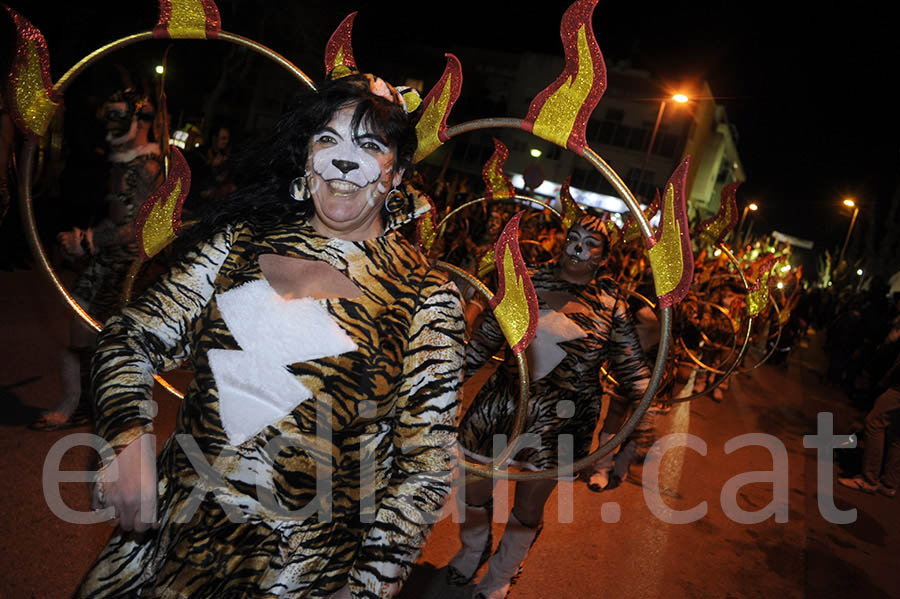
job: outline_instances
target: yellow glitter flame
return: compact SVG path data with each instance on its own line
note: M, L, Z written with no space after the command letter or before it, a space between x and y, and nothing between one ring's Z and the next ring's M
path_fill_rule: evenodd
M486 171L486 179L488 195L494 199L503 199L513 197L515 192L502 170L501 157L496 152L493 158L489 161Z
M180 178L175 182L174 188L164 202L157 202L152 207L141 231L142 244L146 255L151 257L160 251L175 239L176 235L173 226L173 219L182 187L182 182Z
M500 275L505 281L504 294L494 309L495 316L510 346L515 347L524 337L528 330L530 322L529 306L525 292L525 278L518 271L508 242L504 246L504 255ZM521 263L520 267L523 274L525 271L525 265Z
M449 74L438 99L427 105L416 127L416 132L418 140L418 145L412 162L418 162L433 151L443 143L438 136L441 124L448 109L451 95L453 74Z
M533 131L535 135L564 147L566 146L568 139L574 128L576 119L579 111L592 90L594 79L594 72L585 24L582 24L578 31L578 56L577 73L572 77L547 99L534 122Z
M419 234L422 245L426 251L431 248L436 238L436 233L434 225L433 211L429 211L421 217L419 228Z
M484 255L479 262L477 270L477 275L481 278L483 278L495 268L495 254L493 249L489 249Z
M26 39L27 51L24 72L20 74L19 84L15 88L15 103L21 117L30 130L42 137L46 133L53 116L59 105L51 100L44 85L38 49L33 41Z
M756 282L753 287L749 292L747 298L748 314L752 317L757 316L766 306L769 300L769 286L768 284L772 268L776 265L773 259L763 266Z
M647 251L653 273L657 296L662 296L674 290L681 280L684 269L679 225L675 217L674 198L674 185L669 184L666 189L663 212L660 225L661 233L657 243Z
M206 39L207 16L202 3L198 0L170 0L171 13L167 29L171 38L176 39Z

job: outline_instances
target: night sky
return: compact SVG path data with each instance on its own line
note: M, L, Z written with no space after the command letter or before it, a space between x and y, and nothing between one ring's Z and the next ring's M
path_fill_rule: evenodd
M594 32L608 63L629 58L635 67L648 70L668 84L707 80L739 134L739 151L748 178L738 194L739 206L753 200L761 206L753 231L777 230L814 241L818 249L840 245L849 223L849 211L839 205L844 196L854 196L862 205L855 235L867 236L884 216L897 184L900 159L896 83L899 46L889 9L873 2L835 3L780 3L600 1L593 16ZM511 50L536 51L563 55L558 31L560 19L569 2L447 2L448 13L440 16L441 3L313 1L267 0L266 5L300 4L330 29L316 33L323 42L345 14L359 9L354 31L354 49L357 61L365 71L369 57L391 43L401 52L408 42L427 43L444 50L456 44ZM84 53L115 37L145 29L156 21L156 2L127 2L130 24L115 12L115 2L92 2L92 18L49 17L49 2L9 2L46 32L54 65L61 69L74 61L53 54L79 46L55 38L82 35ZM250 32L252 18L229 23L223 1L223 28L237 33ZM300 19L292 29L290 23L279 23L280 30L305 31ZM320 63L300 66L319 77ZM279 51L277 39L259 39ZM96 18L103 18L104 27L89 26ZM434 71L439 74L444 62L439 59Z

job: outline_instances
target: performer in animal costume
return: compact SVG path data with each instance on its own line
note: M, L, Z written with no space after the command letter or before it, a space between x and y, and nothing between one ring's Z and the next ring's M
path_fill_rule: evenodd
M129 87L114 93L102 106L102 116L106 129L106 140L109 145L109 173L106 200L108 215L101 221L86 229L77 227L59 234L58 239L65 255L73 259L86 259L86 266L75 281L72 294L81 306L97 321L103 322L122 307L121 295L128 270L139 255L133 232L134 223L141 205L162 180L162 161L158 144L148 140L155 111L148 99ZM54 430L87 424L89 417L88 382L90 357L96 335L76 316L70 325L70 346L63 351L61 357L62 399L54 408L40 415L30 427L40 430Z
M117 451L118 478L101 471L95 505L114 508L119 527L82 584L78 597L391 597L400 589L447 494L464 355L462 311L456 287L395 229L429 209L428 200L401 182L417 147L414 127L399 92L375 76L351 74L324 83L317 93L307 94L278 124L272 137L249 149L239 174L254 177L230 197L209 205L183 239L181 261L153 287L105 325L93 363L98 431ZM174 367L188 357L196 373L179 412L175 437L169 439L156 462L152 448L151 373Z
M529 407L524 433L533 439L514 458L520 467L537 470L556 468L560 463L560 437L569 434L574 441L574 455L565 459L578 459L589 454L592 437L601 409L600 367L607 362L625 395L637 402L647 387L650 377L624 295L602 269L610 246L603 221L593 215L584 215L569 228L562 255L556 261L531 273L540 308L537 335L527 350L531 383ZM490 560L488 572L476 587L473 597L495 599L506 595L540 529L545 502L556 485L557 480L517 481L515 500L502 540ZM519 391L518 373L514 361L508 360L485 383L460 423L460 442L469 460L487 462L493 454L494 434L511 435ZM460 525L461 549L448 565L448 578L451 584L466 585L490 554L492 481L485 479L465 486L465 516ZM466 370L473 373L502 347L503 336L493 315L488 314L467 347Z

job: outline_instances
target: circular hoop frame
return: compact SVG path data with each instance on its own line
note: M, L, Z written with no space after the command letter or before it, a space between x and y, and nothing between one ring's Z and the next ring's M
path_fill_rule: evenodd
M19 195L23 224L29 246L43 272L77 316L96 332L102 331L102 325L89 315L78 303L61 282L49 261L40 240L34 215L32 194L34 162L39 141L29 138L24 144L22 156L22 173L19 183ZM151 31L131 35L112 42L87 55L61 76L54 86L54 90L61 97L68 86L87 67L114 51L139 42L157 39ZM221 31L215 39L246 47L272 60L289 71L304 84L315 90L312 80L302 71L285 58L263 45L239 35ZM160 375L153 376L160 385L179 399L184 395L170 384ZM137 270L133 266L129 273ZM172 41L183 41L179 38Z
M476 464L460 460L468 473L486 478L521 480L553 479L579 472L613 451L631 434L650 405L662 380L665 369L665 363L671 341L672 307L668 306L659 311L660 339L656 359L648 385L640 401L620 430L608 441L593 452L564 468L560 467L538 471L511 472L502 468L517 448L516 443L524 426L527 402L523 400L517 408L513 434L504 451L488 465ZM585 146L582 156L614 187L635 218L641 234L645 241L651 237L653 232L636 199L615 171L595 152L590 147ZM445 132L450 139L461 134L483 129L506 128L523 131L523 120L511 118L491 118L470 121L448 128ZM523 368L524 357L519 355L519 362L521 397L527 399L527 389L528 385L527 368ZM475 287L483 292L487 289L482 283ZM529 201L542 202L527 197Z
M697 398L709 394L726 380L732 373L743 358L748 348L754 316L748 316L746 330L741 348L736 358L714 383L705 388L703 392L691 394L684 397L670 399L665 403L670 404L683 403ZM749 293L750 286L736 258L724 243L719 243L717 247L722 251L734 267L741 280L745 288Z

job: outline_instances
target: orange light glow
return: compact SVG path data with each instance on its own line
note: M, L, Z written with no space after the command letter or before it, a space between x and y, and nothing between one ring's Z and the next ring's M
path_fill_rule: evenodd
M851 207L855 207L855 203L853 199L848 198L843 200L843 204L846 206Z
M672 95L672 100L679 103L685 103L689 101L688 95L687 97L686 95L679 93Z

